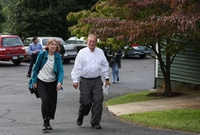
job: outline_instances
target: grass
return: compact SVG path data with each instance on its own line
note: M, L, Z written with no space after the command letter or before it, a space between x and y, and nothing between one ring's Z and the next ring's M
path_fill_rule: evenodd
M157 111L149 112L139 113L124 115L118 116L122 119L126 121L134 123L145 126L168 129L174 129L184 131L195 132L200 133L200 109L180 109L178 110L171 110ZM143 91L145 92L140 92L129 94L114 98L110 100L109 100L105 103L107 106L112 105L127 103L134 102L145 101L159 99L165 97L159 96L148 96L151 95L152 91Z
M150 100L159 99L163 98L164 97L154 96L147 96L153 92L151 91L144 91L142 92L138 92L131 94L129 94L118 97L111 99L106 102L106 106L114 105L119 104L129 103L133 102L146 101Z
M173 129L184 131L195 132L200 132L200 109L181 109L179 110L174 110L158 111L152 112L140 113L124 115L120 116L121 119L138 124L145 126L158 127L158 128Z

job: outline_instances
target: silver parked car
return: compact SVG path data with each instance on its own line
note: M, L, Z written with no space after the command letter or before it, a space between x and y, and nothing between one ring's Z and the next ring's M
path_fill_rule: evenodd
M69 63L71 59L72 60L75 59L75 58L77 54L77 48L72 45L66 44L62 38L58 37L36 37L38 38L38 42L44 47L49 39L53 39L52 38L57 40L58 38L61 42L61 45L62 43L65 49L65 52L63 60L65 63ZM26 60L30 60L30 54L28 50L29 45L32 41L32 38L34 37L29 37L24 40L24 45L26 49L26 54L24 59Z

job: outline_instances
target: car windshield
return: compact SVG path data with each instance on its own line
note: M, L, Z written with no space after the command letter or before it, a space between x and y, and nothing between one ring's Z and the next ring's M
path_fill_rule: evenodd
M25 39L24 42L24 46L29 46L29 45L32 41L32 39Z
M85 41L77 40L67 40L66 43L69 44L85 44Z
M23 44L20 38L16 37L6 37L8 38L3 38L2 41L2 46L23 46Z

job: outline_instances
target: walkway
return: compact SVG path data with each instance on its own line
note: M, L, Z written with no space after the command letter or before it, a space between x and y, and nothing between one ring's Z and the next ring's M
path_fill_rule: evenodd
M176 97L160 99L156 100L146 101L130 103L117 105L107 106L109 111L113 113L118 116L121 115L135 113L146 112L151 111L155 111L168 110L175 109L192 108L200 108L200 97L194 96L182 96L180 97Z

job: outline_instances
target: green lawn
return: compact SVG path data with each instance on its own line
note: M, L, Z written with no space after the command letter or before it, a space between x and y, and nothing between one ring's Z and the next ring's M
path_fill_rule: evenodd
M178 110L154 111L152 112L139 113L124 115L119 116L121 119L141 125L153 127L169 129L174 129L184 131L195 132L200 133L200 109L180 109ZM153 91L146 91L142 92L139 92L125 95L108 100L105 104L108 106L109 105L113 105L127 103L133 102L144 101L159 99L165 97L161 97L155 96L157 97L147 96Z
M138 92L131 94L129 94L118 97L111 99L106 102L106 106L120 104L128 103L133 102L146 101L151 100L165 98L163 97L155 96L157 97L149 96L148 95L153 92L151 91L144 91L142 92Z
M158 111L152 112L140 113L124 115L120 116L122 119L128 121L142 125L162 128L182 130L182 131L199 132L200 134L200 109L182 109L178 110L174 110Z

